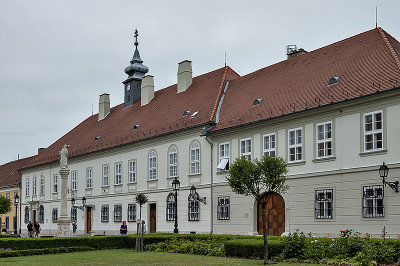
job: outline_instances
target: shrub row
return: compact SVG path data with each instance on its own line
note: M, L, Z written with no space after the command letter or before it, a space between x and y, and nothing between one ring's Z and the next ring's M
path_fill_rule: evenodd
M232 240L225 241L225 252L226 256L240 257L247 258L256 258L263 259L264 255L264 243L262 239L236 239ZM276 239L269 239L268 242L269 257L273 257L277 256L281 254L284 247L283 241Z
M82 246L84 247L65 247L53 248L39 249L19 250L11 250L1 251L0 253L0 257L13 257L22 256L39 255L48 254L67 253L81 251L90 251L95 250L94 248L86 247Z

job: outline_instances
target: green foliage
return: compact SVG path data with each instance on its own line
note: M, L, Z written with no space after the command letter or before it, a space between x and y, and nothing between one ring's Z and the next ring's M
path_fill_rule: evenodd
M4 214L10 211L11 209L11 200L5 197L1 196L0 197L0 214Z
M39 249L19 250L10 250L0 251L0 257L11 257L24 256L37 255L50 254L67 253L81 251L92 251L96 249L88 247L82 246L79 247L63 247L53 248Z
M264 243L262 239L237 239L233 240L225 241L225 252L226 256L240 257L247 258L257 258L262 259L264 256ZM281 253L284 247L283 241L276 239L270 239L268 242L269 258L277 256Z
M140 207L143 205L148 202L148 197L145 195L140 193L138 194L137 194L135 198L136 202L140 205Z
M305 235L301 232L300 234L298 228L294 233L290 233L284 240L284 246L282 254L283 258L294 258L303 259L306 253L307 244L307 240Z
M215 239L210 238L207 240L193 240L178 238L173 238L163 242L155 243L147 245L146 248L147 251L170 252L178 253L182 253L196 255L224 256L225 254L224 247L224 243Z

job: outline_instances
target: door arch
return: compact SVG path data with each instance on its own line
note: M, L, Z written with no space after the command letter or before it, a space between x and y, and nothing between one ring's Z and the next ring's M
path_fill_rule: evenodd
M266 209L267 234L267 235L271 235L280 236L285 230L285 203L283 198L279 193L272 192L267 204ZM261 236L263 234L262 225L262 208L260 204L258 204L257 213L257 224L258 232ZM265 198L269 195L266 193L261 197Z

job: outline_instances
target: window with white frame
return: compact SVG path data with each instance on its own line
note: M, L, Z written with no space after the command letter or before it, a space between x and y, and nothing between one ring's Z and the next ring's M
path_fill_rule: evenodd
M247 138L249 139L244 139L240 140L240 156L244 156L247 160L251 160L252 156L252 147L251 138Z
M169 193L168 197L167 195L166 206L166 220L169 221L174 221L175 217L176 207L175 197L173 193Z
M375 112L364 114L364 151L369 152L367 151L372 151L379 150L383 149L383 113L382 111L378 111L376 112Z
M29 207L27 206L25 207L24 222L27 223L29 222Z
M26 194L24 195L29 196L30 194L30 178L28 177L26 177L26 186L25 188Z
M188 201L188 220L191 221L199 221L199 196L197 192L194 195L190 193L189 192Z
M109 186L109 165L103 165L102 170L103 182L103 186Z
M317 147L317 158L324 158L332 156L332 122L330 121L328 122L320 123L316 125L316 135L317 135L316 139Z
M88 188L92 188L92 174L93 172L92 168L87 168L86 171L86 182L87 180L86 187Z
M71 220L76 222L77 220L77 208L75 207L71 207Z
M45 178L44 174L41 174L40 177L40 194L43 195L45 194Z
M136 204L128 204L128 222L134 222L136 219Z
M333 210L333 190L331 189L325 189L323 190L316 190L315 193L315 218L318 219L330 219L334 216L332 216Z
M32 189L33 189L32 193L35 197L37 194L37 179L36 175L33 176Z
M72 187L71 185L73 191L77 190L77 171L75 171L71 172Z
M293 129L288 131L288 146L289 162L294 162L303 160L302 159L302 128L296 128L298 129Z
M135 160L131 160L130 162L129 160L129 183L135 183L136 181L136 162Z
M228 196L221 196L223 197L218 197L218 202L217 215L217 219L220 220L229 220L230 218L230 197Z
M363 217L368 218L373 218L384 217L384 203L383 186L381 185L377 185L373 186L364 186L363 189Z
M107 205L103 205L101 208L101 222L109 222L109 206Z
M193 142L190 148L190 174L200 174L200 146L198 142Z
M122 163L119 163L115 164L115 184L117 185L122 184Z
M219 146L219 163L217 167L217 172L225 171L229 170L230 149L230 147L229 143L221 143Z
M276 137L275 133L271 133L273 134L268 134L263 136L263 156L267 156L274 157L276 156Z
M175 147L171 147L169 150L169 177L177 177L178 175L178 159L177 148Z
M157 178L157 156L155 151L151 151L149 154L149 180L156 180Z
M54 174L56 175L53 175L53 192L56 193L58 192L58 175Z
M122 205L114 205L114 222L121 222L122 220Z
M55 223L57 221L58 217L58 209L56 208L55 207L52 211L52 222Z
M40 205L39 210L39 218L38 216L39 223L44 223L44 206L42 205Z

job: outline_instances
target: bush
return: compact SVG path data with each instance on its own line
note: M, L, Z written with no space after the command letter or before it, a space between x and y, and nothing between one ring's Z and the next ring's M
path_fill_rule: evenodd
M0 257L11 257L24 256L37 255L50 254L65 253L81 251L90 251L95 250L94 248L86 247L61 247L57 248L52 248L40 249L20 250L11 250L1 251L0 253Z
M263 259L264 255L264 243L262 239L237 239L233 240L225 241L225 252L226 256L240 257L249 258L256 258ZM283 241L279 240L270 239L268 241L269 257L274 257L280 255L284 247Z
M300 234L298 228L294 233L290 233L284 240L284 248L282 254L283 258L294 258L303 259L305 255L306 251L307 243L306 236L301 232Z
M190 254L200 255L223 256L225 255L224 248L224 243L218 240L210 238L206 240L193 240L178 238L173 238L163 242L155 243L147 245L146 248L147 251L172 252Z

